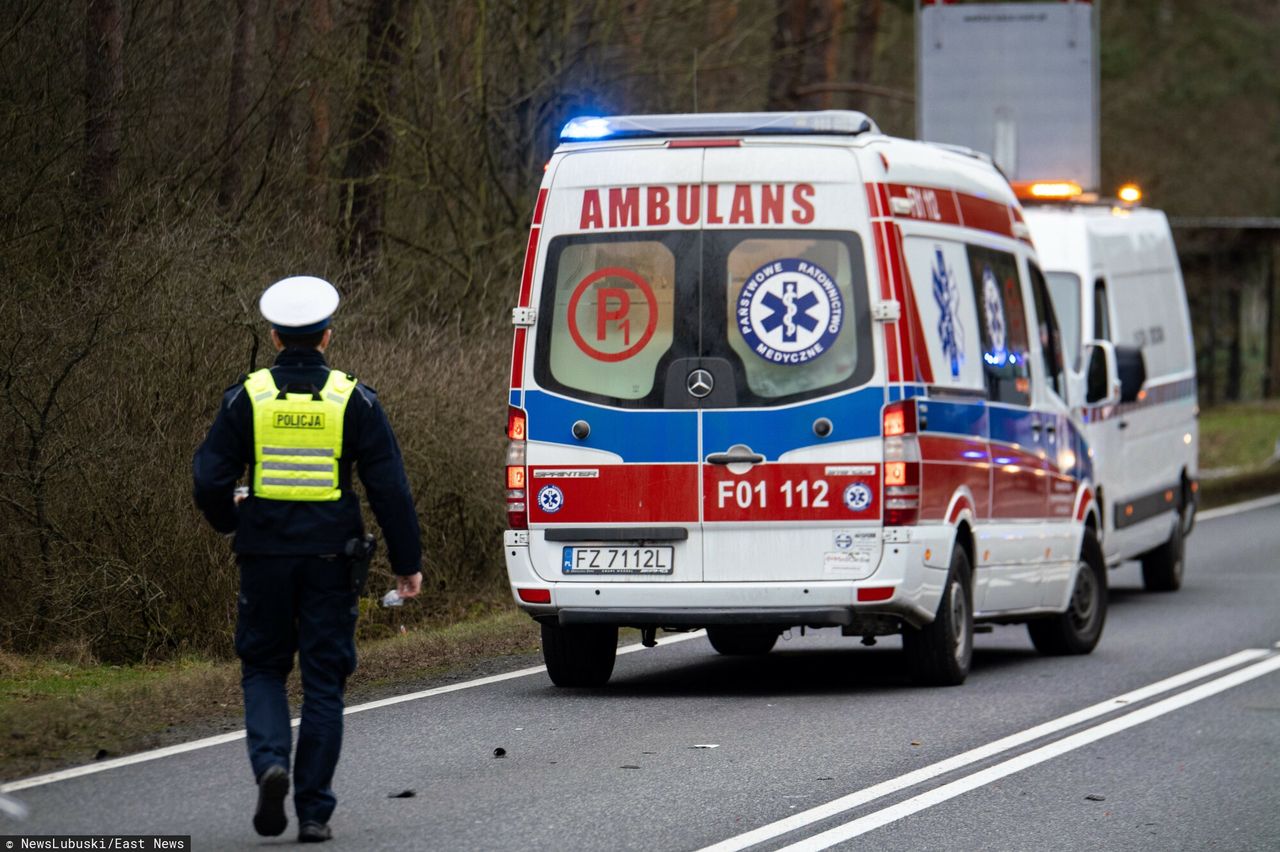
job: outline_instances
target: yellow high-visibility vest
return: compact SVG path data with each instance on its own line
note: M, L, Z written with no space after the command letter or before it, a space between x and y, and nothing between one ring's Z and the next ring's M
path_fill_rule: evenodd
M345 410L356 386L355 379L338 371L331 371L325 386L315 393L280 392L269 369L261 369L249 375L245 382L253 413L254 435L254 464L252 493L256 498L296 501L336 501L343 495L339 487L339 460L341 456Z

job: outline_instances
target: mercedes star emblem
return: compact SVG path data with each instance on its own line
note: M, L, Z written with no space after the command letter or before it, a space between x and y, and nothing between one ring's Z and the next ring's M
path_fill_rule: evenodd
M703 398L710 394L714 385L714 380L710 372L704 369L696 369L690 373L687 379L687 389L690 394L697 398Z

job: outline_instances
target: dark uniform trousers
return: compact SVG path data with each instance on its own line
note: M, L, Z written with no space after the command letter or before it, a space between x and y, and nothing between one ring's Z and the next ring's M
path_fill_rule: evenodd
M255 778L275 763L290 768L291 723L285 683L297 651L304 694L293 774L295 807L299 820L327 823L337 803L331 786L342 743L345 680L356 668L354 633L358 610L348 563L344 556L264 556L242 555L238 557L240 580L235 648L242 662L242 677L249 755Z

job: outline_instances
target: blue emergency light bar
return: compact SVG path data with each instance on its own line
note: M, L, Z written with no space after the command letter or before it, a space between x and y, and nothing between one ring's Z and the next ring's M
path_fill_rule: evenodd
M564 126L560 136L562 142L601 141L610 139L758 135L856 135L879 132L877 125L865 114L855 111L830 110L824 111L634 115L630 116L586 116L572 119Z

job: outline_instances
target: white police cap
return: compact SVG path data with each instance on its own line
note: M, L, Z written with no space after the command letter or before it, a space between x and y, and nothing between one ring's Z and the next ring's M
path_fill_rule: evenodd
M263 316L278 332L294 334L309 334L326 328L340 301L339 293L329 282L313 276L295 276L280 280L266 289L260 298L259 307Z

